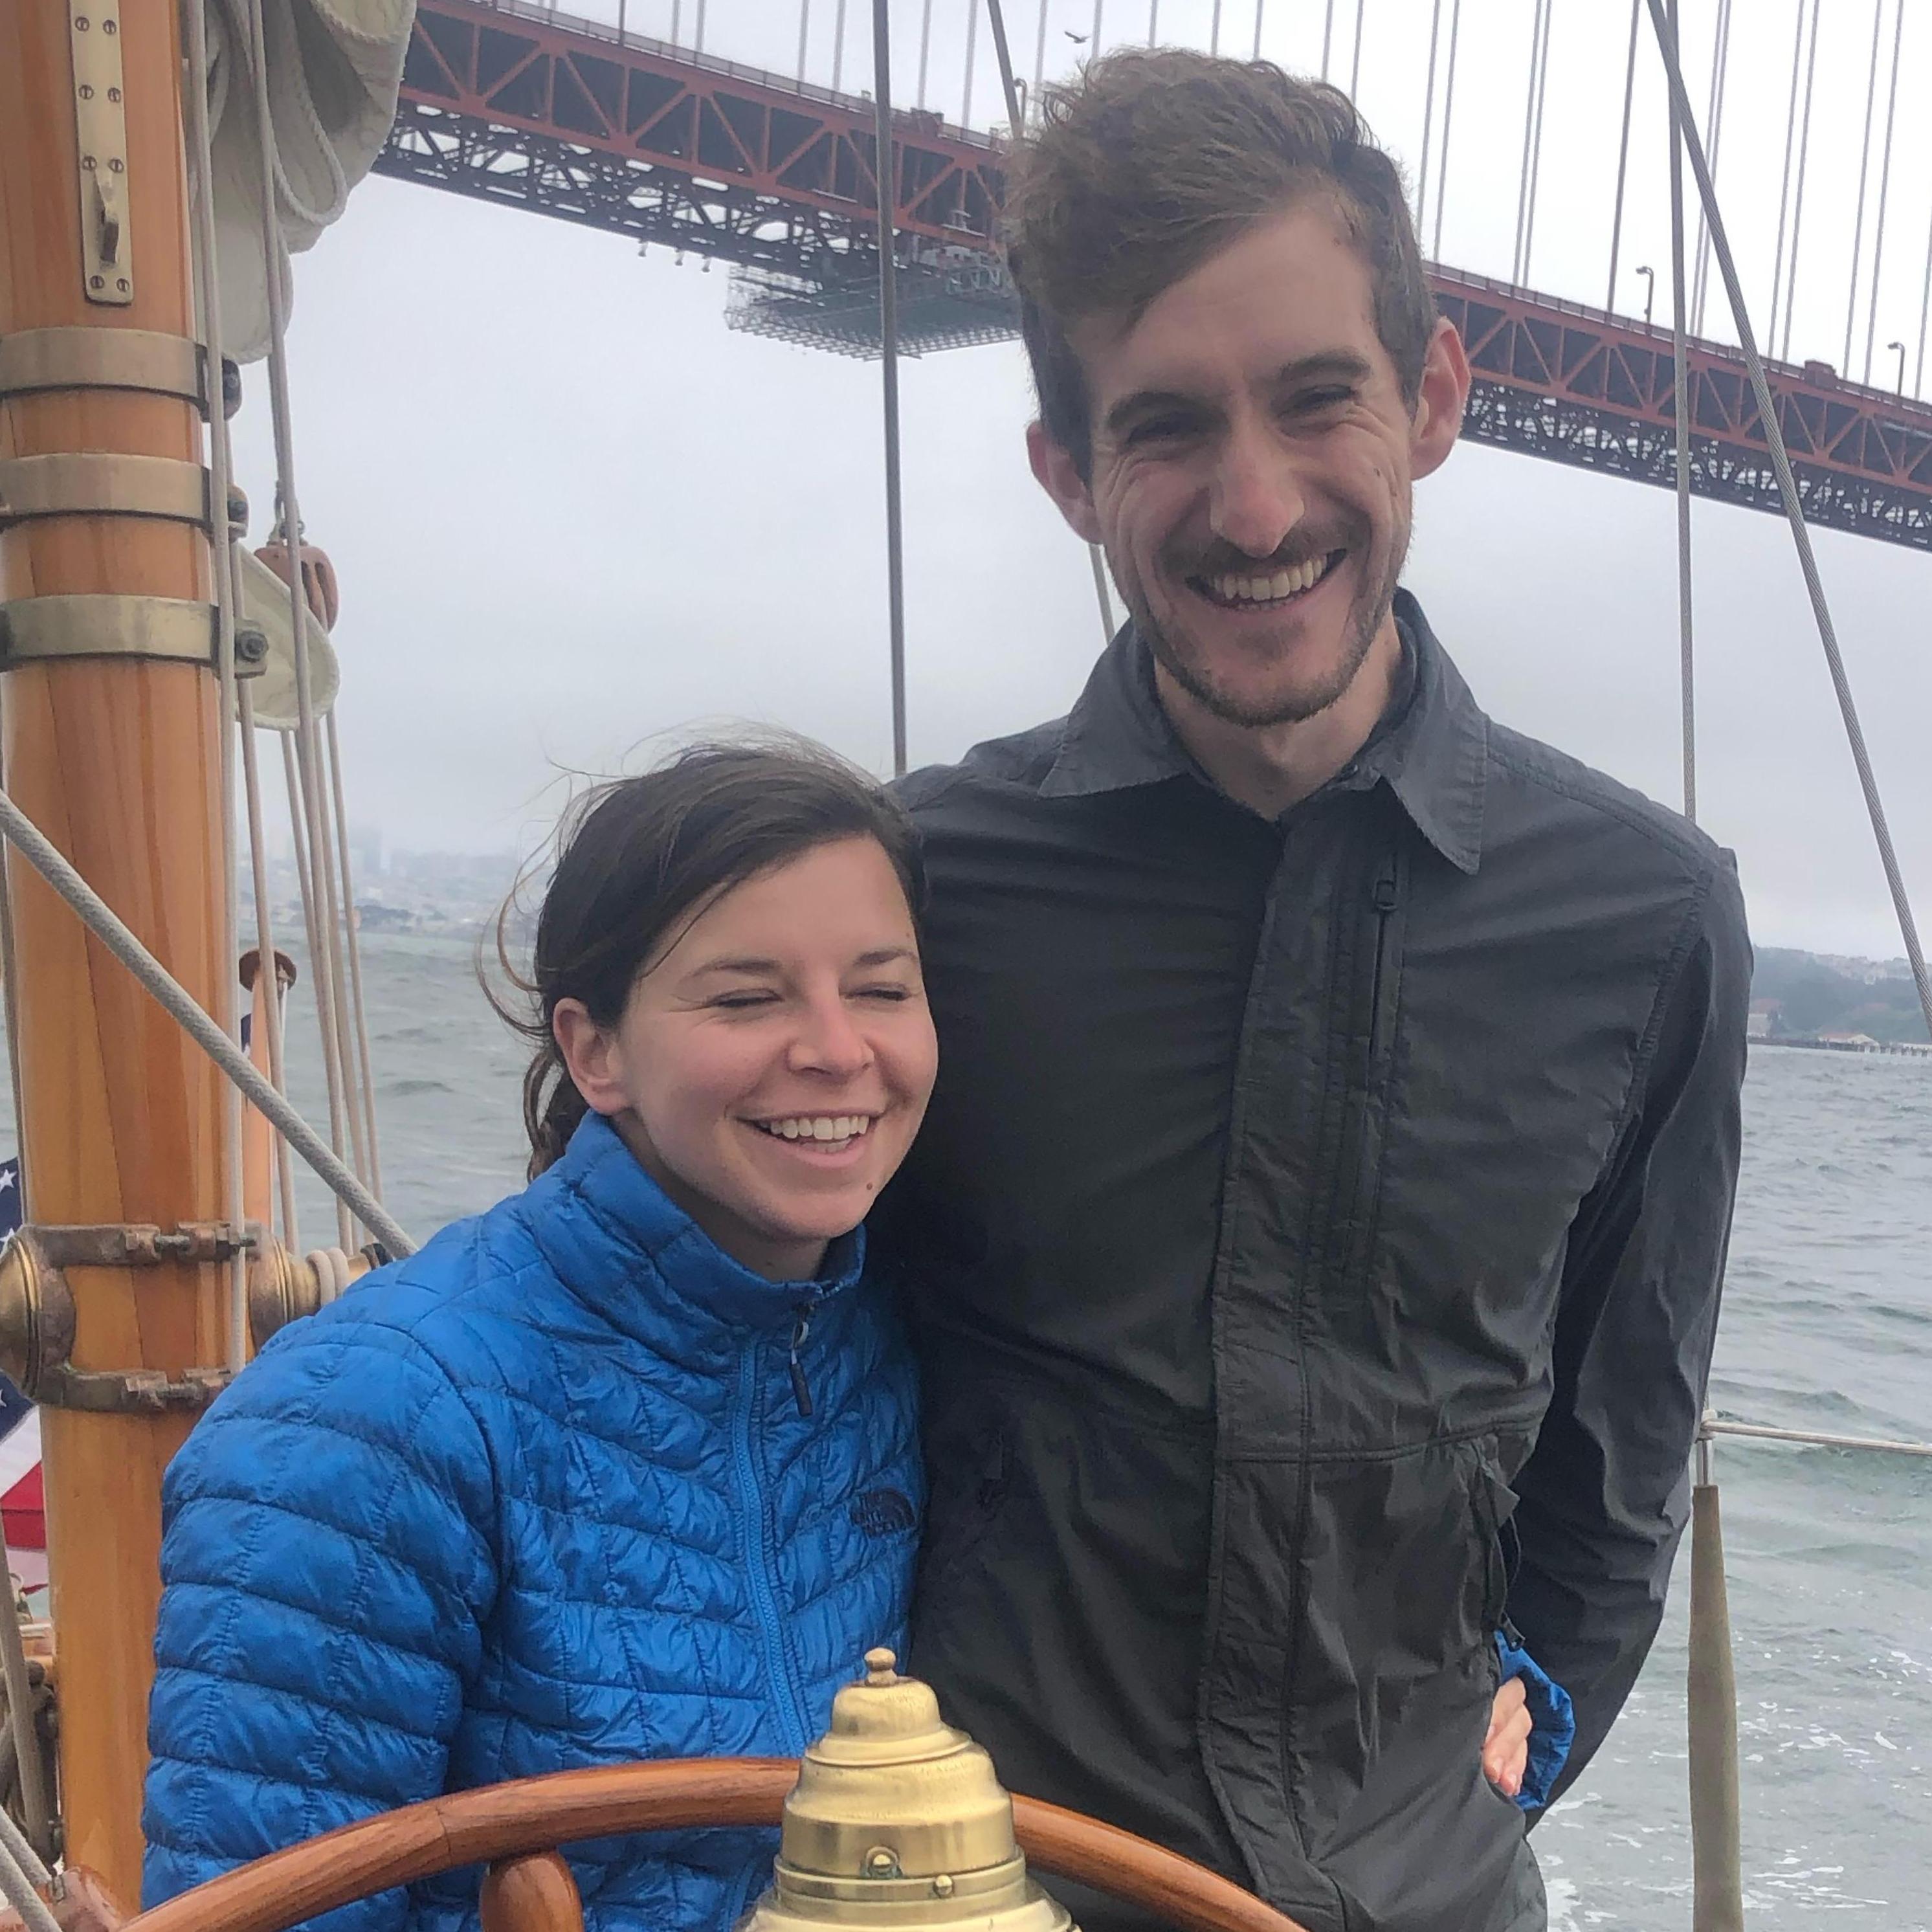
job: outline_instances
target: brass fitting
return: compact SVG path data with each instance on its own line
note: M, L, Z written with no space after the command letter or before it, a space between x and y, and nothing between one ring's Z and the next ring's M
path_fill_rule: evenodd
M746 1922L743 1932L820 1932L826 1924L910 1928L968 1924L989 1932L1075 1932L1068 1912L1030 1880L1013 1835L1012 1801L998 1782L988 1754L965 1734L944 1724L931 1688L898 1673L892 1651L868 1652L865 1678L838 1692L829 1732L805 1754L797 1785L787 1800L773 1883Z
M76 1321L74 1302L63 1275L48 1260L34 1230L29 1226L16 1232L0 1250L0 1366L30 1398L37 1397L55 1371L70 1358Z
M278 1240L257 1227L256 1242L248 1266L248 1310L251 1340L257 1351L288 1322L314 1313L326 1301L333 1300L355 1281L386 1262L388 1256L374 1244L348 1256L338 1248L315 1250L299 1258Z

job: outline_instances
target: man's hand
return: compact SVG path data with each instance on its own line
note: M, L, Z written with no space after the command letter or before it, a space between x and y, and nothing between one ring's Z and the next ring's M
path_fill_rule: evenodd
M1532 1727L1524 1683L1520 1677L1504 1682L1496 1694L1481 1757L1484 1774L1506 1796L1514 1799L1520 1792L1526 1772L1528 1744Z

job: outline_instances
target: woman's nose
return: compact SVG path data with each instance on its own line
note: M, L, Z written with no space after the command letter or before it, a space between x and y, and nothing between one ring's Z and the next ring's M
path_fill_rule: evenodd
M1211 490L1210 520L1215 535L1230 546L1258 560L1272 556L1305 513L1306 498L1288 453L1273 438L1256 430L1233 434L1220 454Z
M814 1003L806 1012L788 1055L791 1068L796 1071L815 1071L843 1078L863 1070L873 1060L872 1048L842 998Z

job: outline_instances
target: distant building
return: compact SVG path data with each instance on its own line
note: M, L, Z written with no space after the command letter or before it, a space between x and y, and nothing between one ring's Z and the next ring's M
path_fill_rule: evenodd
M1772 1038L1782 1031L1780 1020L1783 1002L1777 998L1767 998L1754 1000L1750 1005L1748 1018L1748 1038Z

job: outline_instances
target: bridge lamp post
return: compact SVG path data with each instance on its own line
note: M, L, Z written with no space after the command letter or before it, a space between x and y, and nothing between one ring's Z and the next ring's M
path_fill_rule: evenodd
M1652 325L1654 306L1655 276L1654 268L1647 266L1639 266L1634 270L1636 274L1646 278L1646 295L1643 319L1647 327Z
M1888 350L1895 350L1898 356L1898 370L1895 392L1902 397L1904 390L1904 381L1906 353L1906 346L1903 341L1894 340L1886 344Z

